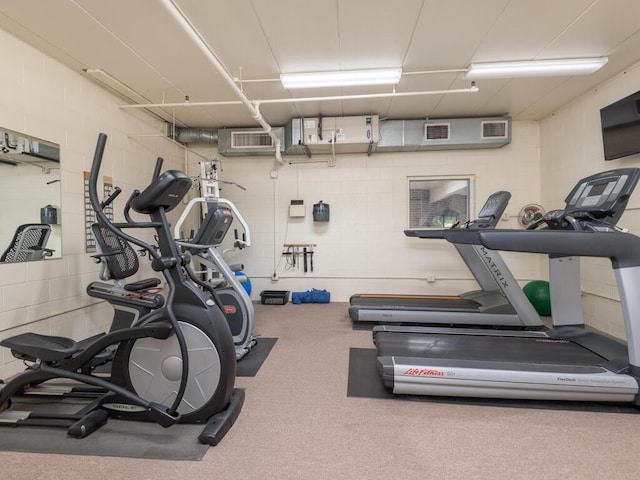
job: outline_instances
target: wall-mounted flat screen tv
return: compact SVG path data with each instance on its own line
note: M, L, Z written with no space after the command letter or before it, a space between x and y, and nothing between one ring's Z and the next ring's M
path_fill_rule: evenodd
M600 110L604 153L605 160L611 160L635 154L640 152L640 91L639 91L612 104Z

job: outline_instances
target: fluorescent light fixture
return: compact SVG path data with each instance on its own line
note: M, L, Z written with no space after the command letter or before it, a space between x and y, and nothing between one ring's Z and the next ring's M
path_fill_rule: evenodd
M589 74L595 72L607 63L608 57L598 57L596 58L586 58L524 61L487 63L481 63L471 64L464 78L471 79L502 78L530 77Z
M302 73L281 74L280 79L284 88L288 89L303 88L326 87L355 86L396 84L399 82L402 72L401 68L390 68L386 69L361 70L343 71L317 72Z

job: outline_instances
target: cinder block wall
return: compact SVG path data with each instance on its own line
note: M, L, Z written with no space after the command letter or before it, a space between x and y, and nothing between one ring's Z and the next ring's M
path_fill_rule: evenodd
M157 155L164 157L166 168L184 168L186 159L184 151L161 137L162 124L155 119L139 113L132 114L116 108L123 101L103 90L81 75L20 41L6 32L0 31L0 38L8 68L0 69L0 127L51 141L60 145L61 163L61 182L51 185L61 188L61 259L15 264L0 264L0 339L26 331L83 338L107 329L111 320L111 309L103 303L98 303L86 295L85 290L89 283L98 279L99 268L85 251L84 228L84 185L83 172L90 168L98 133L103 131L109 135L102 175L110 176L125 191L114 207L119 217L125 200L133 189L148 185ZM4 378L22 369L22 363L15 360L6 348L0 350L0 378ZM151 274L146 261L139 277ZM2 169L3 181L7 181L8 169Z
M453 247L444 240L429 241L406 237L403 232L409 225L409 202L408 177L469 175L472 179L472 216L476 214L489 195L499 190L510 190L512 198L506 212L507 219L499 223L500 228L520 228L516 216L524 204L540 201L539 126L537 122L513 122L513 143L500 149L360 154L337 155L334 162L329 156L315 155L311 164L306 157L285 157L286 164L275 168L273 157L224 158L215 149L198 147L197 151L208 158L219 157L222 161L221 179L240 183L247 191L222 183L222 196L230 199L238 206L251 227L253 246L243 251L227 254L232 261L245 264L245 271L252 280L254 298L258 301L261 290L303 291L313 288L330 290L332 301L346 302L353 293L412 293L455 294L478 287ZM524 282L541 278L541 255L504 252L504 257L518 279ZM314 271L305 273L301 264L292 269L281 254L285 243L314 243ZM330 205L330 222L313 222L312 207L321 200ZM304 200L306 214L305 218L289 218L289 206L292 199ZM196 163L190 166L193 175L199 171ZM279 281L270 280L274 271L278 274ZM428 276L435 276L435 282L427 283ZM277 177L271 178L275 169Z

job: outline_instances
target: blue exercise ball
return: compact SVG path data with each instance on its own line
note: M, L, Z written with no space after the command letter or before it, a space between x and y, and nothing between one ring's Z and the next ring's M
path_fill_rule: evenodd
M245 273L241 271L238 271L234 273L236 276L243 277L246 279L243 283L242 281L241 284L244 288L248 295L250 295L252 290L252 287L250 279Z

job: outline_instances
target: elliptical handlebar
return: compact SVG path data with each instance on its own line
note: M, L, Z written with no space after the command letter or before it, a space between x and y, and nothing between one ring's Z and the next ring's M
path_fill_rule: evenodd
M137 222L131 218L129 213L131 201L140 193L139 190L135 190L127 201L125 208L125 217L128 224L114 223L108 218L104 212L104 207L112 202L121 192L120 188L116 187L117 193L113 194L103 202L98 199L97 190L97 185L98 175L101 168L104 152L107 140L107 135L103 133L99 133L96 148L90 171L88 192L90 201L93 209L100 223L117 235L149 252L150 256L154 258L162 257L155 247L145 242L125 233L121 228L155 228L161 225L155 222ZM156 169L163 164L161 161L156 163Z
M130 196L126 203L124 210L124 214L125 218L128 223L132 224L136 223L132 218L130 215L131 205L132 200L139 195L140 191L137 189L135 189Z
M160 175L161 170L163 163L163 158L161 157L157 157L156 162L154 169L154 171L152 177L152 181L157 179Z
M115 187L113 192L106 199L102 201L100 205L101 209L103 209L110 205L119 195L122 191L120 187Z
M98 198L97 193L97 184L98 174L101 168L104 151L105 147L106 147L107 135L103 133L99 133L97 143L90 171L89 184L89 196L91 204L99 220L106 225L111 223L104 213L101 203Z

